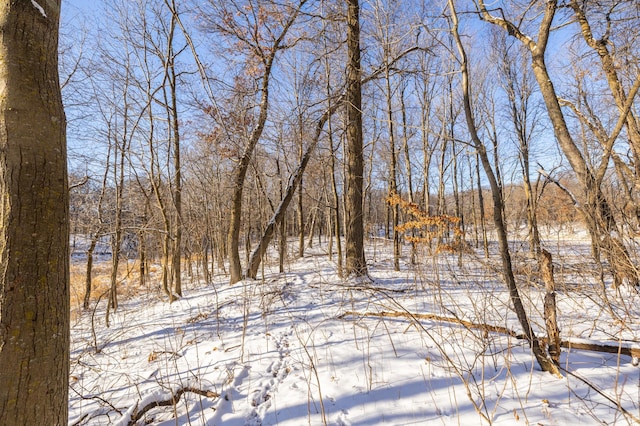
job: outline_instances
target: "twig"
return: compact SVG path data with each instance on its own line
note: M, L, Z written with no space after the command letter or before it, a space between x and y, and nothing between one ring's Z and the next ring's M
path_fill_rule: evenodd
M570 197L574 206L580 207L580 203L571 191L558 180L552 177L543 167L539 162L538 164L539 168L538 172L543 176L549 181L553 183L560 189Z
M70 425L73 426L77 426L81 424L88 416L90 414L86 413L79 419L75 422Z
M560 366L559 368L567 374L579 380L592 389L608 401L615 405L617 409L621 411L628 419L632 420L635 424L640 424L640 418L635 416L623 407L622 407L620 403L615 401L614 399L607 395L601 390L596 386L587 380L583 378L577 374L570 371Z
M68 387L83 400L97 400L103 403L108 406L117 413L117 414L122 415L122 411L117 408L107 400L101 397L96 395L92 396L87 396L83 395L71 386Z

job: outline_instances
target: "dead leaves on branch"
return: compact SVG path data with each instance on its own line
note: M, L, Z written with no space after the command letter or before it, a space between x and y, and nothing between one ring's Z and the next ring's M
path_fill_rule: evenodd
M397 206L407 215L412 218L397 226L396 230L404 235L405 240L414 244L428 244L430 249L434 240L437 240L437 245L433 254L444 252L455 253L467 250L467 245L464 239L464 233L460 226L462 220L458 217L449 215L430 215L422 209L416 204L403 199L398 193L393 193L387 197L387 203L393 207Z

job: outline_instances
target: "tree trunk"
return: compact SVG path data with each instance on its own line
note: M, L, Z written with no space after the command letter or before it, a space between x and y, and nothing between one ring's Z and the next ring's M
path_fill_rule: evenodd
M311 219L309 229L309 235L307 241L307 245L309 248L313 248L313 239L315 235L315 229L317 225L318 217L320 210L320 200L319 198L311 214Z
M611 213L611 209L598 181L571 136L553 84L548 73L544 57L554 16L558 6L556 1L547 1L540 26L537 42L526 36L510 22L502 18L497 18L488 12L482 0L478 2L484 19L504 29L511 35L519 39L529 50L531 54L533 71L542 96L558 142L562 150L573 170L583 190L586 201L582 210L591 236L594 252L599 252L602 247L612 269L615 287L627 279L631 285L638 285L639 278L627 250L622 241L613 235L618 233L616 223ZM595 260L599 261L597 253Z
M480 167L480 162L479 155L476 151L476 174L478 186L478 201L480 221L481 228L482 232L483 244L485 258L489 259L489 243L487 233L485 218L484 199L483 192L481 184Z
M284 273L285 269L286 249L287 242L286 221L286 214L283 214L277 223L277 228L279 233L278 238L278 249L279 269L279 273ZM276 173L279 178L279 193L281 201L284 197L284 190L279 158L276 158ZM256 273L257 275L257 268Z
M541 266L541 272L545 286L546 291L544 299L544 316L548 340L548 351L551 358L554 363L558 364L560 355L561 347L560 331L557 324L557 314L556 303L555 284L552 259L551 254L545 250L540 251L540 258L539 262Z
M343 273L343 259L341 235L341 227L340 202L340 198L338 193L336 177L335 156L333 145L333 140L331 134L331 120L329 117L329 127L330 131L329 138L331 149L331 181L333 200L333 205L332 207L334 219L334 232L336 239L336 252L338 276L342 277Z
M115 311L118 307L117 288L117 272L118 272L122 240L122 224L124 180L124 171L127 146L127 115L128 109L126 105L127 99L127 93L125 90L124 127L121 145L120 147L118 140L114 140L115 149L114 152L114 179L116 183L116 202L115 211L114 228L111 239L112 253L112 265L110 277L110 287L106 312L106 326L109 327L109 315L111 308ZM120 151L118 158L118 150Z
M385 65L385 82L387 110L387 116L389 136L389 196L397 194L397 162L395 136L395 129L393 117L392 100L392 91L390 81L390 72L388 63ZM391 230L393 245L393 262L395 271L400 271L400 234L397 228L399 224L399 208L397 204L390 207L391 211ZM385 59L387 63L389 59L389 52L385 51Z
M302 179L298 188L298 206L297 210L298 232L298 257L303 259L304 255L304 248L305 226L305 217L303 209L303 198ZM300 158L302 158L303 153L300 153Z
M173 47L174 39L174 33L176 25L176 13L172 14L168 38L167 42L169 50L167 57L167 70L170 93L170 102L167 102L169 112L173 142L173 154L174 184L173 199L176 217L174 222L172 264L173 290L172 294L182 296L181 266L182 246L182 199L181 144L179 116L177 102L177 78L175 68L175 56ZM175 11L175 0L172 0L170 9Z
M523 184L525 192L526 201L527 217L528 236L530 248L530 253L535 256L539 255L541 249L540 234L539 235L536 207L536 199L529 176L529 165L528 150L526 153L522 152L523 162L522 170L523 174Z
M346 251L346 259L345 272L347 276L363 276L367 274L367 268L364 251L363 188L364 176L363 136L362 121L360 45L359 0L348 0L347 25L347 48L348 52L346 106L347 123L346 127L347 149L347 166L345 208L346 212L345 223Z
M68 421L69 327L69 200L66 159L65 119L59 86L57 52L60 4L58 0L44 3L38 8L29 1L4 1L0 3L1 31L0 50L0 191L2 198L0 224L0 425L66 425Z
M471 106L468 69L466 53L458 32L458 21L453 0L449 0L449 7L452 13L453 34L460 56L464 113L473 144L477 150L491 188L493 202L494 206L493 217L498 239L503 269L503 276L509 290L510 298L519 321L528 340L535 358L542 370L560 376L559 369L549 358L540 343L531 326L519 293L512 267L507 234L503 218L504 206L501 188L491 166L486 147L478 136Z
M406 86L404 86L400 94L403 136L403 148L405 164L407 176L408 194L409 202L413 203L414 199L413 180L412 165L409 147L408 127L405 94ZM412 240L411 244L410 265L416 265L417 248L416 243ZM412 236L415 236L415 230L412 229Z
M259 47L259 51L269 52L258 58L264 66L264 71L260 91L259 111L256 125L253 129L235 171L230 216L230 222L227 240L227 247L229 260L230 278L230 285L242 280L242 274L239 250L239 239L241 224L243 191L246 174L256 146L262 135L268 114L269 91L271 72L276 54L282 47L286 34L296 19L299 11L307 0L300 0L299 5L283 25L280 33L271 46Z
M87 250L87 259L85 279L85 292L83 300L83 309L87 310L89 307L92 288L92 277L93 255L98 240L101 236L101 231L97 231L91 238L90 244Z

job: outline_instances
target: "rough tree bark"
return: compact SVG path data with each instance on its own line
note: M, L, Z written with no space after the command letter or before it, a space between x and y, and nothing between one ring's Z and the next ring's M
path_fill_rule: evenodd
M57 52L60 0L40 2L2 0L0 5L0 194L2 201L0 215L0 425L66 425L68 421L69 318L69 249L68 190L66 160L66 126L59 85Z
M543 249L540 253L540 258L539 262L541 266L541 272L546 291L544 299L544 316L548 340L548 351L550 356L554 363L558 364L560 355L561 347L560 331L557 324L557 317L555 283L552 259L551 253Z
M364 251L364 233L363 202L364 166L362 116L360 46L359 0L348 0L347 25L347 48L348 52L347 73L346 108L347 122L346 128L347 150L347 174L346 178L345 219L346 259L345 272L346 276L363 276L367 274L367 268Z

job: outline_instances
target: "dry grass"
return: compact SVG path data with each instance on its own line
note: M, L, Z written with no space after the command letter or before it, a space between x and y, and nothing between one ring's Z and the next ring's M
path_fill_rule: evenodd
M120 262L117 275L118 285L118 295L122 298L129 298L140 294L140 293L149 289L150 282L156 274L159 268L155 265L151 265L147 285L143 287L140 284L139 261L124 261ZM82 308L85 291L86 271L86 263L82 262L72 262L70 269L70 293L72 317ZM94 305L99 298L103 298L110 286L111 272L111 261L94 263L92 271L92 289L90 297L91 304Z

